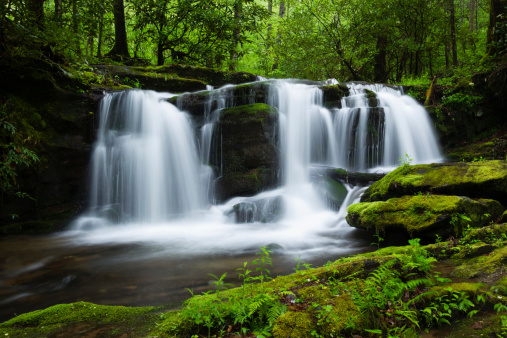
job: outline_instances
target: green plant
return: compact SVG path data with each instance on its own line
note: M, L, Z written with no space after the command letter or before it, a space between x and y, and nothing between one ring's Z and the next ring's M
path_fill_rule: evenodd
M407 152L405 152L404 156L400 156L398 161L400 162L401 171L404 173L408 173L410 170L410 165L413 161L412 157L411 159Z
M378 250L380 248L380 244L383 240L384 242L384 238L382 238L378 233L373 236L377 239L376 242L373 242L369 244L371 245L376 245Z

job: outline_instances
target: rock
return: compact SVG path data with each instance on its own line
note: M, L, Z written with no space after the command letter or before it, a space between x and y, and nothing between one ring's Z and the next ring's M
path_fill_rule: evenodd
M187 93L170 98L167 101L177 106L180 110L184 110L194 116L202 116L206 110L212 111L217 109L218 101L228 101L232 107L232 105L237 106L258 103L266 103L268 96L270 86L269 82L263 81L265 82L257 82L239 85L238 86L221 88L213 91L203 91L192 93Z
M218 199L223 201L234 196L249 196L272 187L278 183L279 152L276 139L278 119L276 109L267 105L258 103L223 110L213 134L212 148L216 149L215 156L211 158L211 165L221 168L222 176L217 180L216 188Z
M232 210L227 214L234 214L235 222L238 223L251 223L256 222L269 223L276 222L282 217L282 200L280 196L275 196L273 197L245 201L234 205Z
M349 171L344 169L339 169L332 168L334 169L325 169L325 175L336 180L343 180L344 182L356 185L367 185L371 183L379 180L385 176L385 173L369 173Z
M485 199L473 200L466 197L430 195L419 195L417 196L406 196L399 198L393 198L386 201L359 203L351 205L348 209L347 221L352 227L378 232L385 235L403 233L413 237L422 237L434 239L437 234L442 238L446 238L450 235L456 236L461 235L462 229L468 225L475 227L485 226L503 212L504 208L497 201Z
M314 329L313 319L311 315L305 312L300 312L288 311L282 315L277 318L274 324L273 329L273 337L278 338L287 337L290 331L290 337L297 338L303 338L310 337L312 332Z
M501 223L507 223L507 211L506 211L502 214L501 219Z
M349 89L346 85L340 84L330 85L322 86L321 89L323 92L323 102L325 107L332 108L342 108L342 104L341 102L342 98L350 94Z
M316 190L321 197L324 202L329 207L334 210L339 210L348 193L348 191L342 183L331 178L327 177L324 177L313 184L317 186Z
M237 72L221 71L209 68L185 65L177 64L170 64L172 65L167 65L155 67L133 67L132 69L136 71L147 72L152 72L158 74L176 74L179 78L192 79L196 79L204 83L217 87L229 84L239 84L256 81L257 77L251 73L243 72Z
M399 197L405 195L411 195L421 192L428 192L436 194L441 194L465 196L473 198L489 198L497 200L507 206L507 161L482 161L484 162L460 163L445 163L403 166L393 171L367 189L361 198L362 202L384 201L394 197Z

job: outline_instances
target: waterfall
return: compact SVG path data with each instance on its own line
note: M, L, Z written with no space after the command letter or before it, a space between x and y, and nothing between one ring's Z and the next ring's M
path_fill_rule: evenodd
M94 216L113 223L146 222L151 223L164 221L199 211L208 204L207 196L204 190L209 185L210 169L200 164L197 151L192 124L187 115L165 101L170 96L149 91L140 91L136 90L105 95L99 110L100 126L91 161L90 207L89 216ZM87 226L86 217L80 226Z
M441 161L441 155L427 113L416 101L402 94L402 88L352 83L347 85L351 93L332 109L323 107L323 92L319 83L305 84L287 80L269 81L266 103L277 109L279 118L276 144L280 149L280 187L251 197L236 197L221 205L216 205L213 195L213 179L222 175L222 164L213 162L217 157L214 143L221 142L222 134L216 141L214 131L223 109L234 106L233 86L207 91L203 111L186 113L184 102L178 99L176 107L166 101L173 95L136 90L107 94L100 105L100 124L91 161L90 206L88 212L74 221L73 228L80 232L80 241L117 242L138 240L163 241L165 247L188 254L231 251L235 252L276 242L289 251L338 251L350 245L345 235L353 230L345 222L346 207L358 199L364 188L337 182L318 174L318 168L331 167L362 171L397 167L399 156L407 154L417 163ZM252 103L249 98L241 97L241 104Z

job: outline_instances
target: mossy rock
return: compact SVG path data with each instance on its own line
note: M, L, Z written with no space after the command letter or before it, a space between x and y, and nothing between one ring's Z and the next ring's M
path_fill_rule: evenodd
M221 169L222 176L215 186L219 200L225 200L235 196L250 196L274 186L278 183L279 151L275 139L278 120L277 111L272 107L265 104L257 103L222 110L219 120L214 130L212 140L212 148L216 149L215 156L212 156L210 164Z
M365 93L369 108L370 107L377 107L378 105L378 101L376 93L370 90L366 89L365 88Z
M176 74L179 78L190 79L196 79L212 86L222 86L228 84L239 84L256 81L257 77L251 73L243 72L236 72L222 71L204 67L192 66L180 64L172 64L153 67L133 67L132 70L140 72L151 72L159 74Z
M212 112L217 109L219 101L227 100L226 106L234 105L237 106L258 103L264 103L267 101L270 85L269 81L264 81L238 85L233 87L226 87L211 91L207 90L193 93L187 93L169 98L168 102L189 113L194 116L202 116L205 111Z
M289 311L281 316L275 321L272 333L274 338L303 338L310 337L312 332L315 327L311 315L305 312L297 312Z
M370 173L356 172L343 169L328 169L325 171L325 175L331 178L341 180L347 183L358 185L367 185L377 181L383 178L387 174L381 173Z
M504 246L484 255L470 259L462 260L462 256L458 254L456 258L460 264L452 271L452 276L463 278L485 278L489 279L494 278L495 275L502 276L507 272L507 246Z
M338 210L346 198L348 191L345 187L341 182L328 177L324 177L314 184L317 186L317 190L319 194L325 203L334 210Z
M484 226L501 214L504 208L497 201L484 199L475 201L465 197L432 195L420 195L418 196L406 196L399 198L393 198L387 201L365 202L351 205L348 209L346 219L351 226L371 231L379 232L385 234L398 234L403 233L413 237L424 237L434 239L437 234L443 239L451 235L461 235L463 227L469 224L474 227ZM471 219L469 221L458 215L463 215Z
M43 310L39 310L20 315L10 320L0 324L0 331L3 336L15 337L17 336L30 337L55 336L59 334L67 336L80 336L94 333L103 336L119 336L126 333L130 336L145 336L159 317L155 313L157 309L152 307L131 308L120 306L106 306L83 302L56 305Z
M323 92L323 103L325 107L332 108L342 108L342 104L341 102L342 98L350 94L349 89L346 85L340 84L330 85L322 86L321 89Z
M507 206L507 161L484 161L480 162L445 163L414 165L403 165L390 173L367 189L361 198L362 202L384 201L390 198L422 192L428 192L438 194L457 195L475 198L488 198L495 199Z

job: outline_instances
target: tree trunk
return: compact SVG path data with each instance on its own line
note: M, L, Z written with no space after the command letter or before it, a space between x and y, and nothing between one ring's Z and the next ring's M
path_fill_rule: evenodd
M97 51L97 58L101 58L102 56L102 47L103 29L104 13L102 12L100 13L99 30L98 38Z
M286 10L285 3L285 2L281 1L279 7L279 16L282 20L284 18ZM276 45L279 46L280 46L281 42L281 34L279 29L278 29L276 41ZM272 69L275 70L278 68L278 64L279 62L278 57L276 57L273 65Z
M34 23L34 25L41 29L44 27L44 10L43 6L44 0L30 0L26 1L26 6L28 13L30 21Z
M125 21L124 4L123 0L113 0L113 12L114 16L115 36L115 42L113 47L111 51L106 55L111 56L130 57L128 49L126 29Z
M267 30L267 38L268 44L269 44L271 32L272 30L272 24L270 23L268 23ZM270 15L271 17L273 5L273 0L268 0L267 8Z
M54 20L60 25L62 21L62 0L54 0L54 8L55 6L54 13Z
M230 51L230 57L229 70L232 71L236 70L237 61L238 57L238 49L241 31L241 19L243 7L242 0L236 0L234 4L234 26L232 40L232 45Z
M507 14L505 8L507 5L507 0L490 0L490 9L489 22L487 34L487 45L486 54L491 56L495 56L498 51L497 45L499 38L497 32L496 33L497 24L507 21ZM502 14L502 18L498 16Z
M450 16L451 41L452 51L452 62L453 66L458 66L457 49L456 37L455 26L455 13L454 0L449 0Z
M159 38L159 42L157 44L157 65L160 66L164 65L165 60L164 55L164 43L162 39L163 38Z
M380 35L377 37L376 50L374 69L374 82L385 82L387 77L387 65L386 61L387 53L386 48L388 40L386 35Z
M470 34L469 40L470 46L471 48L473 53L475 54L475 40L473 34L474 33L476 29L475 24L475 11L476 13L475 2L477 0L470 0L469 3L469 36Z

